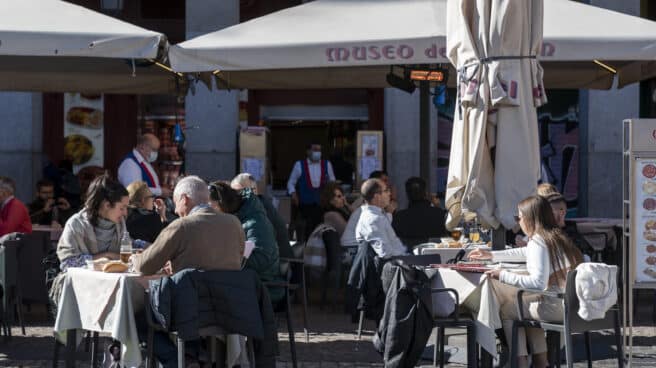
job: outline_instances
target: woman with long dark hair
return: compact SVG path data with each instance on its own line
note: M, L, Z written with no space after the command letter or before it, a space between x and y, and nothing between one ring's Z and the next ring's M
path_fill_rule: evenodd
M343 233L351 213L346 201L344 194L340 186L337 182L329 182L324 187L320 195L320 205L323 211L323 222L335 229L340 237Z
M63 270L71 266L84 266L86 260L102 258L119 259L120 240L126 230L125 222L129 199L127 190L119 183L105 174L94 179L88 189L84 206L82 210L71 217L66 223L57 247L57 254Z
M560 228L555 219L549 202L541 196L530 196L519 203L517 220L520 226L529 239L527 246L501 251L474 250L469 254L469 259L491 259L495 261L511 261L526 260L527 274L514 273L506 270L492 270L487 272L488 276L494 279L493 286L500 304L502 318L506 337L510 342L512 321L518 318L516 308L516 289L511 287L560 292L564 290L567 272L575 268L582 260L582 255L569 238ZM556 322L562 321L564 311L561 300L536 294L525 296L523 308L525 315L538 320ZM526 332L520 329L518 352L519 367L528 367L526 342L527 338L533 355L533 367L547 367L546 342L544 332L540 329L528 328Z

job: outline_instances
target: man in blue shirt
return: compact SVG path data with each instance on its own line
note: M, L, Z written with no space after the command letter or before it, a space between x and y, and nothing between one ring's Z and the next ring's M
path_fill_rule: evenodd
M391 198L391 190L381 179L369 179L362 184L361 193L366 203L362 208L362 213L356 227L356 239L360 242L366 241L371 245L373 249L380 258L388 258L408 254L407 249L395 233L389 218L385 213L384 208L389 205Z

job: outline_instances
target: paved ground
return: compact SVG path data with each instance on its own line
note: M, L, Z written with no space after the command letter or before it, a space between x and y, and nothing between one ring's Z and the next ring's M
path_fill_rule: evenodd
M355 332L356 327L346 315L333 311L328 307L321 311L315 304L310 307L310 331L309 342L305 342L305 338L300 325L300 306L296 306L295 321L299 368L378 367L383 367L381 356L373 349L371 342L373 322L366 323L362 340L358 344ZM50 367L53 349L52 322L46 321L40 308L34 308L28 314L29 323L25 336L21 336L18 328L13 329L14 338L8 342L0 341L0 367ZM653 301L647 302L646 295L641 306L638 323L639 327L635 329L634 367L656 367L656 329L651 322ZM617 367L612 337L605 333L594 333L593 338L594 367ZM291 367L288 340L284 321L281 321L279 337L281 341L278 367ZM450 336L448 343L455 350L460 348L464 350L464 338L458 330L447 331ZM575 342L578 350L576 367L587 367L583 360L583 342L578 338ZM88 355L81 351L79 355L80 367L89 367L86 363ZM450 363L448 367L463 367L467 364ZM422 361L427 366L431 365L429 361Z

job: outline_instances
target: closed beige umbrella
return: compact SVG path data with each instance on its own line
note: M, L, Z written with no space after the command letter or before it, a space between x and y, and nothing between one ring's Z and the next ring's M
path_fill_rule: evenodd
M535 191L540 169L536 107L547 102L542 81L543 71L536 58L541 46L542 36L543 2L539 0L529 1L447 0L447 55L458 71L458 98L454 124L447 184L446 204L449 209L448 227L456 226L464 211L477 212L480 222L496 228L501 224L508 229L516 226L514 219L517 203Z

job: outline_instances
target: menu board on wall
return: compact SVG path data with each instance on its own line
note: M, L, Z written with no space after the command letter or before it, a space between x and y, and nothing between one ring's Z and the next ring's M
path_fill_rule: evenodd
M635 163L634 176L633 180L634 184L635 201L633 208L634 229L633 234L635 238L634 262L635 278L635 282L656 282L656 158L638 158Z
M64 99L64 156L73 162L73 170L75 174L82 168L88 166L98 166L102 167L104 164L104 138L103 115L103 96L99 94L66 93Z
M357 134L357 176L359 183L369 178L370 174L374 171L383 169L383 138L382 131L358 131Z

